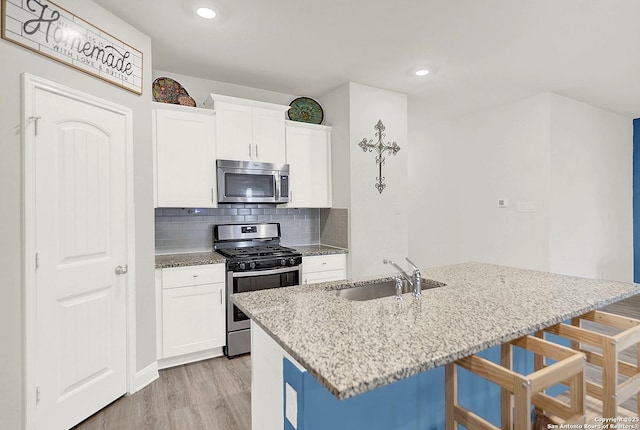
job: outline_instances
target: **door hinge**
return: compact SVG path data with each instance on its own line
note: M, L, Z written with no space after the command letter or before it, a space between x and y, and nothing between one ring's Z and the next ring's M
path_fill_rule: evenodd
M37 386L36 389L36 402L39 402L41 398L41 391L40 386Z
M40 264L39 261L39 253L36 253L35 256L35 265L36 269L38 269Z
M42 118L39 116L31 116L29 119L29 120L34 122L34 135L37 136L38 134L38 121Z

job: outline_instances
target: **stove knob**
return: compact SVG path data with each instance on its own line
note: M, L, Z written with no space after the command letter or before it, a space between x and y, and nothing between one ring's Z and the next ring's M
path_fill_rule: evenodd
M249 266L250 266L251 269L254 269L256 267L256 263L254 262L250 262Z
M243 270L246 268L246 264L243 262L241 263L239 263L239 267L242 271Z
M295 257L294 259L293 257L289 259L289 263L290 265L294 265L295 263Z
M286 259L281 259L280 262L281 265L284 266L286 265Z

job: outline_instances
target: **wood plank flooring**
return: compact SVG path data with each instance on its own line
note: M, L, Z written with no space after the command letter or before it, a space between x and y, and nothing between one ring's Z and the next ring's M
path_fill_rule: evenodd
M250 365L250 355L229 359L221 357L187 365L180 366L160 371L160 378L134 395L121 398L78 425L73 430L251 430Z
M121 398L72 429L75 430L251 430L250 355L230 360L222 357L160 371L160 378L134 395ZM603 308L606 311L640 319L640 295ZM637 357L636 350L632 348L624 352L624 359L635 364ZM636 412L636 401L630 401L623 403L625 408Z

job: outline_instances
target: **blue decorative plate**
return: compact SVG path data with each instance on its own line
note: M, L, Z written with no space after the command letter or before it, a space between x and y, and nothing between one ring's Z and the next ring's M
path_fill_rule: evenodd
M287 113L290 120L295 121L317 124L321 124L323 120L324 115L322 107L313 99L305 97L301 97L294 100L290 103L290 108Z

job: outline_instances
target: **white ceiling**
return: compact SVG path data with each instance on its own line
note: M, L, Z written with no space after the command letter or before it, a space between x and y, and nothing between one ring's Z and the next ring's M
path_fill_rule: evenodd
M413 106L419 105L428 122L459 115L545 92L553 92L635 118L640 113L640 0L397 0L393 2L375 0L94 0L99 4L122 18L152 38L154 69L291 94L316 97L346 82L351 81L409 94ZM220 16L212 22L198 18L193 11L199 4L210 4ZM425 64L436 66L437 72L423 79L412 74L416 67Z

